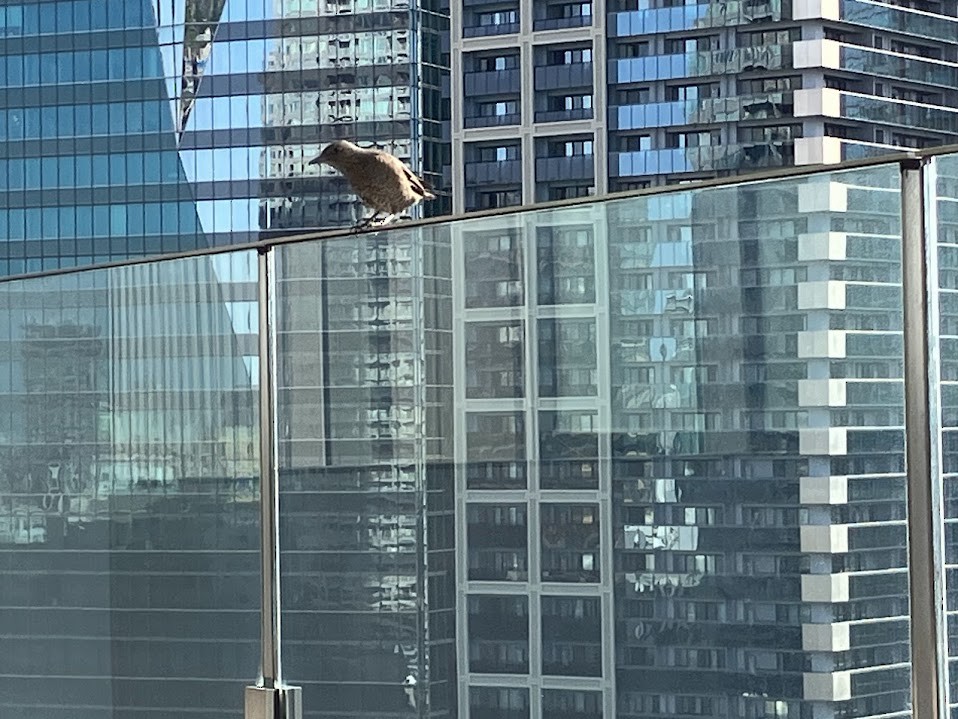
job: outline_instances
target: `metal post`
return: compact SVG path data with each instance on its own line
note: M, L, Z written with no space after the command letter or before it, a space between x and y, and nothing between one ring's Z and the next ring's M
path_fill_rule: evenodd
M904 370L909 574L912 719L941 719L946 708L942 632L944 617L942 583L939 573L943 568L943 518L939 480L932 461L932 421L939 418L932 411L932 393L929 385L928 278L924 162L918 158L902 161L902 253L904 328Z
M245 719L302 719L301 688L284 686L281 681L280 628L279 519L278 457L275 434L277 411L274 383L276 375L276 347L273 278L272 274L273 248L260 248L258 252L258 292L259 314L258 328L259 390L261 575L261 680L257 685L245 687Z

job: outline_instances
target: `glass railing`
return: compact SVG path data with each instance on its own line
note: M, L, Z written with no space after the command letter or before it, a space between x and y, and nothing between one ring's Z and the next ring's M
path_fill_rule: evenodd
M357 234L328 234L236 250L7 280L0 291L0 562L0 717L19 719L341 717L600 718L633 717L949 717L954 710L957 522L958 327L958 154L864 162L827 171L791 170L757 178L413 223Z

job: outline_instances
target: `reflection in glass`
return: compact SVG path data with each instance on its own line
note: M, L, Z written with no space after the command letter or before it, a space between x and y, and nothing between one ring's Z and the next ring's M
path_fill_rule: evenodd
M505 321L501 322L477 322L466 325L466 395L471 398L495 398L522 397L524 389L523 325L521 321Z
M529 719L530 715L529 700L529 690L525 688L502 688L483 686L478 686L469 688L469 716L473 719Z
M610 205L609 265L611 296L613 526L619 668L616 703L631 713L701 713L714 716L801 716L818 701L858 716L907 710L909 698L902 405L901 225L897 166L818 177L691 192ZM664 686L676 687L672 696L660 696Z
M455 512L451 458L451 338L442 318L449 315L449 293L421 275L448 276L450 269L443 229L346 238L283 247L276 251L281 572L283 607L283 665L290 682L302 685L307 717L355 714L420 717L419 708L429 705L439 714L456 705Z
M601 602L598 597L579 597L543 596L541 602L542 628L542 670L544 675L573 676L602 676Z
M480 412L466 414L467 486L471 489L522 489L526 488L525 435L524 413L520 412L500 413Z
M594 411L580 411L564 410L539 412L539 482L542 489L597 489L599 476L599 439L596 430L597 416Z
M937 243L929 245L929 252L935 255L929 267L937 267L937 277L930 274L928 279L929 291L935 294L929 317L930 357L932 361L931 376L937 375L940 384L939 407L940 426L936 438L933 431L933 446L937 444L936 464L941 475L941 491L944 508L944 583L946 620L945 631L949 690L952 697L958 694L958 668L953 658L958 656L957 609L954 589L958 567L958 542L954 530L958 516L958 482L956 478L957 459L955 438L958 433L958 324L958 213L955 208L958 197L958 156L948 155L934 160L930 168L934 182L932 199L936 225L929 228L930 236ZM932 421L937 420L933 412Z
M470 503L467 508L468 520L468 576L470 580L526 581L528 577L527 509L525 505L509 505Z
M585 583L598 582L600 577L599 551L600 535L598 506L589 504L583 505L543 503L540 508L542 581Z
M542 713L543 719L602 719L603 715L602 704L602 693L597 691L552 689L543 689L542 694Z
M474 594L468 597L469 668L472 673L501 673L520 674L529 672L529 654L528 597L523 595L501 596Z
M16 717L41 714L89 719L119 712L165 715L187 705L198 719L241 713L243 687L256 674L259 655L259 509L255 287L248 284L256 253L240 253L7 283L0 297L0 335L4 349L0 369L0 553L5 579L0 588L0 639L13 650L2 653L0 715Z

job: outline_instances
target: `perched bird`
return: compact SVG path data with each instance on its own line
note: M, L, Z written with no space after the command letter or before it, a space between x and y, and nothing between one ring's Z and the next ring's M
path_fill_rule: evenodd
M361 148L349 141L338 140L331 143L315 158L308 164L327 164L343 174L361 201L373 210L373 214L357 223L356 229L371 225L380 214L387 215L376 224L383 225L394 220L397 215L422 200L435 199L434 195L423 180L414 173L399 159L383 151Z

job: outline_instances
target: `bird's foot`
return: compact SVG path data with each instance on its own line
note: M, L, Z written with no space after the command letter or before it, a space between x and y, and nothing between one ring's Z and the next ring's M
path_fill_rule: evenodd
M357 232L361 230L365 229L369 227L373 224L373 221L377 215L371 215L371 216L361 219L357 224L353 226L352 230Z
M390 223L393 222L396 217L396 214L389 214L384 217L371 223L374 226L381 227Z

